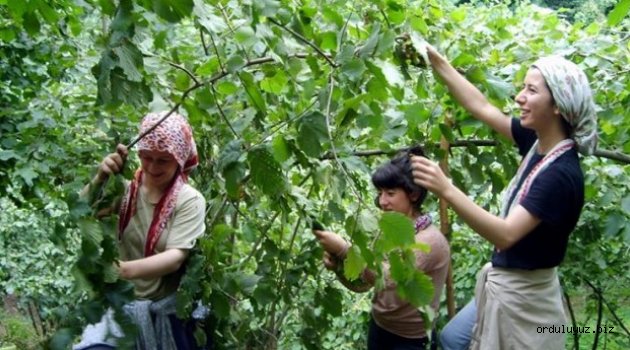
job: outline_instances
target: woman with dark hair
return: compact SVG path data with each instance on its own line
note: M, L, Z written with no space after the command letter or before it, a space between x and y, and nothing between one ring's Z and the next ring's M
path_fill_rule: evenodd
M376 204L381 210L400 212L415 222L416 235L415 240L430 246L430 252L415 251L417 269L424 272L433 280L434 292L431 307L437 312L440 297L445 281L450 260L450 252L448 243L443 235L432 223L431 217L421 210L428 190L415 184L411 175L410 153L422 155L421 149L416 148L393 159L376 170L372 176L372 182L377 191ZM368 335L368 350L384 350L425 349L428 343L428 338L432 325L426 325L418 309L408 302L400 298L396 290L396 285L389 275L389 264L385 262L382 269L385 279L385 287L375 292L372 302L372 309ZM373 287L377 276L375 272L367 269L362 272L358 281L349 282L343 275L343 261L351 245L337 234L329 231L313 230L324 250L324 263L327 268L335 271L340 282L349 289L356 292L365 292Z
M557 267L564 258L570 234L577 224L584 201L584 178L579 162L578 152L589 155L594 151L597 139L597 128L595 106L586 75L577 65L559 56L542 57L531 65L525 77L524 86L514 99L520 108L520 118L508 118L485 98L480 91L455 70L446 59L429 46L428 56L434 70L443 80L456 100L475 118L487 124L500 134L515 142L523 161L504 194L500 215L494 215L476 204L448 180L437 164L423 157L413 157L412 164L415 182L449 202L454 211L476 232L495 246L491 261L479 273L474 299L447 324L439 338L444 349L564 349L564 334L546 332L540 333L539 329L549 326L557 327L566 323L557 271Z

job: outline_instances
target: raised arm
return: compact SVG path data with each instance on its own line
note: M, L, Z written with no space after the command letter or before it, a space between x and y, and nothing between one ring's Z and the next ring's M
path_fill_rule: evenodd
M324 264L327 269L334 271L339 281L347 288L355 292L361 293L370 290L374 284L375 276L373 272L366 269L357 280L351 281L345 277L343 267L343 261L351 245L340 236L333 232L322 230L313 230L313 233L317 238L324 251Z
M123 169L124 164L128 155L128 151L125 145L119 144L115 152L108 155L104 158L99 166L97 173L91 181L84 187L80 193L81 196L85 196L89 194L92 189L101 185L110 176L120 173Z
M440 54L432 47L428 44L427 53L430 61L433 68L434 72L438 74L447 86L452 95L472 116L488 125L500 134L513 141L511 130L511 120L503 112L489 102L485 96L450 64L447 59Z

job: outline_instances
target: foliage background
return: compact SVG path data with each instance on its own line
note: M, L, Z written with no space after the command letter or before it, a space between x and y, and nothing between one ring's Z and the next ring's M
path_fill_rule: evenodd
M518 164L516 153L508 144L465 114L428 70L411 67L405 76L394 53L396 35L412 31L420 34L449 57L458 68L508 114L514 110L513 98L531 61L542 54L561 53L579 64L588 74L599 107L600 147L621 160L598 156L584 158L587 202L560 272L578 324L594 326L599 322L615 326L615 333L568 338L571 345L606 344L607 348L628 348L628 332L620 325L629 323L630 170L620 155L630 153L630 79L630 42L626 0L616 4L627 12L605 12L613 3L579 2L581 6L606 5L587 19L578 12L554 11L528 3L409 1L235 1L40 1L0 1L0 187L0 295L17 295L24 311L33 302L39 310L35 327L45 338L55 334L48 346L64 348L86 320L96 320L106 305L120 305L129 294L125 285L112 279L106 267L115 257L112 228L86 219L90 211L75 195L93 173L98 161L119 143L134 139L138 122L147 111L177 108L193 123L202 163L192 180L208 200L207 233L191 263L179 298L181 313L189 312L197 298L212 305L214 336L221 348L362 348L371 295L348 294L320 264L321 254L308 231L310 215L352 240L356 247L345 272L353 276L366 264L374 266L389 252L369 248L379 224L368 173L390 154L413 143L423 143L434 159L448 159L448 169L456 184L485 207L496 211L497 198ZM475 274L492 249L449 212L456 302L461 307L471 297ZM438 219L438 202L430 197L426 207ZM405 289L411 298L421 298L421 280L415 288ZM437 146L441 140L455 145L447 154ZM445 305L438 323L446 321Z

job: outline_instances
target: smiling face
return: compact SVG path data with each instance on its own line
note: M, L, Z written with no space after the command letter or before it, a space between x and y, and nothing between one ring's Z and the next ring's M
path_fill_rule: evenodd
M139 155L143 172L143 184L152 188L162 190L168 186L178 170L178 164L174 157L170 153L161 151L156 151L140 150Z
M398 212L413 218L416 211L413 202L415 199L411 198L404 189L400 188L389 189L381 188L378 191L378 203L380 208L385 211L393 211Z
M521 125L526 128L532 129L537 131L545 128L550 123L552 118L560 117L559 111L554 104L553 98L551 93L545 82L543 75L537 68L530 68L526 76L524 82L524 86L515 99L521 110Z

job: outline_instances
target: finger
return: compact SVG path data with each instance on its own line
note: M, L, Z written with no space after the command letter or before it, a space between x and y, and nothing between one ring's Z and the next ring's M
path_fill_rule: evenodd
M123 158L121 159L126 159L126 158L128 155L128 150L126 146L122 144L118 144L116 149L116 153L120 155Z

